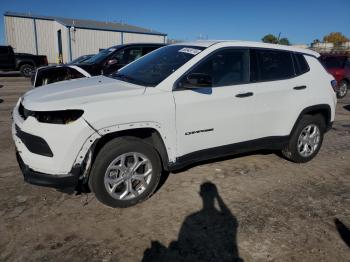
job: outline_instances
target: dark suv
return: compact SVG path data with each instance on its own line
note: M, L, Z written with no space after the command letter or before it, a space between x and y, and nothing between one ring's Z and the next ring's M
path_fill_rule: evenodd
M36 87L56 82L72 79L101 75L108 75L115 72L124 66L154 50L164 46L164 44L150 43L136 43L134 44L128 44L113 46L107 49L102 50L97 54L86 60L73 64L69 64L39 68L32 78L33 87Z
M338 87L337 96L338 98L342 98L346 96L347 92L350 87L350 60L349 56L345 55L331 54L323 54L320 58L320 60L330 74L332 74L335 79L336 79L338 83Z

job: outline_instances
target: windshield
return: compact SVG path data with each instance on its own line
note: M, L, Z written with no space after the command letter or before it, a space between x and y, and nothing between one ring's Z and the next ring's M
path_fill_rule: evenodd
M68 63L69 64L73 64L82 63L82 62L87 60L91 58L91 57L95 55L84 55L82 56L81 56L75 59Z
M173 46L168 46L158 49L147 55L141 58L129 65L123 68L116 73L111 76L120 80L146 86L156 86L162 81L174 72L180 67L199 53L205 48L203 47L193 46L175 45L171 45Z
M103 62L110 54L116 50L118 50L114 47L110 47L112 48L105 49L99 52L99 53L84 61L81 63L96 64Z

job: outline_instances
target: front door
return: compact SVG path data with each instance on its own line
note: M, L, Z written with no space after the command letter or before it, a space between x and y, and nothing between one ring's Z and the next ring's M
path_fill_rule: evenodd
M107 64L104 69L104 74L109 74L113 73L117 71L121 68L139 58L142 57L142 48L140 47L129 47L131 48L126 48L119 51L108 59ZM109 63L110 61L114 62L110 64Z
M219 50L210 56L183 76L178 82L185 83L188 75L194 74L209 75L212 80L212 87L190 89L178 88L173 91L176 107L177 147L178 155L182 156L195 151L246 141L253 139L255 133L253 129L254 124L251 120L251 116L254 112L252 105L252 98L249 92L249 53L248 49L232 49Z

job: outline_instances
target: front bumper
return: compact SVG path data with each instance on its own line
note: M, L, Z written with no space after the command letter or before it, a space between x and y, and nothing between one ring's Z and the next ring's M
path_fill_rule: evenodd
M63 176L70 173L74 165L80 164L84 159L85 155L78 155L85 143L91 135L96 133L85 121L82 117L72 123L66 125L50 124L38 122L36 119L30 116L26 119L22 118L18 111L18 103L13 112L12 136L15 143L16 149L20 155L22 160L29 168L35 172L55 176Z
M23 161L19 153L16 151L16 158L22 172L25 181L31 184L48 187L63 188L74 187L78 185L79 178L80 172L80 167L73 168L71 174L63 175L55 175L42 173L31 170Z

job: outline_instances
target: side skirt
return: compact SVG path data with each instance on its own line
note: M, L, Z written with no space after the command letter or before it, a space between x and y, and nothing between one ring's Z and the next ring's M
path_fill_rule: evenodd
M275 136L271 137L268 137L237 143L222 146L206 149L201 150L187 154L177 158L175 162L168 164L169 171L174 171L182 169L192 164L200 162L224 157L242 153L265 149L268 150L279 150L288 144L289 136Z

